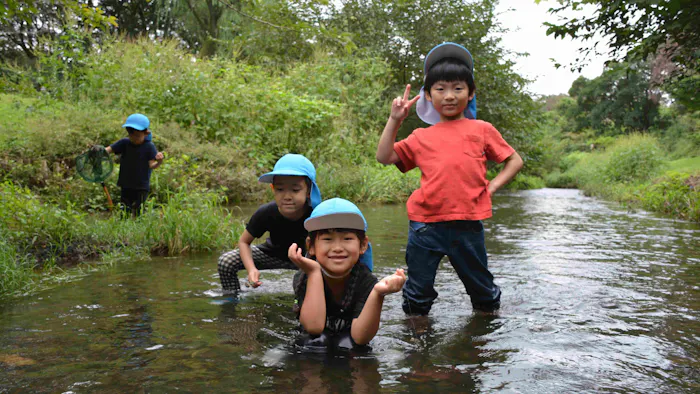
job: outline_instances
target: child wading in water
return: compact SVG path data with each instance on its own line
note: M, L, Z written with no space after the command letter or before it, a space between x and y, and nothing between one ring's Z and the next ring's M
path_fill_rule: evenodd
M320 203L305 222L305 228L309 231L308 244L308 253L313 259L304 257L302 249L295 243L289 249L289 258L303 271L294 276L295 294L299 309L299 321L310 336L300 344L308 346L329 346L335 348L351 349L355 345L367 345L377 332L384 296L399 291L407 279L402 269L397 269L396 273L378 281L371 272L372 266L371 246L366 235L367 224L360 210L351 202L337 197Z
M261 285L259 270L274 269L297 269L296 265L289 260L287 253L291 244L304 245L308 233L304 227L304 221L309 217L313 208L321 202L321 195L316 182L316 173L314 165L304 156L297 154L286 154L277 161L272 171L261 176L258 182L271 183L274 193L274 201L261 205L252 216L239 240L237 249L223 253L218 260L218 270L223 290L230 293L238 293L240 289L237 272L245 267L248 273L248 282L253 288ZM269 231L269 237L263 245L251 245L254 239L262 236Z
M403 290L403 309L408 314L428 314L438 294L433 287L439 263L443 256L447 256L469 294L473 309L490 312L499 308L501 292L488 268L482 220L492 216L491 197L499 188L511 180L523 166L522 159L490 123L476 120L476 103L472 56L464 47L453 43L444 43L433 48L426 57L424 65L425 81L419 95L409 100L410 85L407 86L403 97L397 97L393 102L390 115L377 148L377 160L384 164L394 164L404 173L418 166L422 174L420 188L413 192L407 203L409 233L406 255L408 278ZM414 130L406 139L395 143L396 134L412 105L417 102L417 114L425 122L434 126ZM503 169L490 183L486 178L486 161L505 162Z

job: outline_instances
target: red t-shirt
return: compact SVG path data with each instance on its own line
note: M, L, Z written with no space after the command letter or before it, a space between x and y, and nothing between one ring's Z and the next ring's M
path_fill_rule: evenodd
M409 137L394 144L394 150L401 160L395 164L403 173L417 167L421 170L421 187L413 192L407 203L408 218L413 221L426 222L438 222L460 220L482 220L492 216L491 197L487 190L489 182L486 178L486 161L490 160L500 163L515 152L490 123L478 120L462 119L453 121L442 122L427 128L416 129Z

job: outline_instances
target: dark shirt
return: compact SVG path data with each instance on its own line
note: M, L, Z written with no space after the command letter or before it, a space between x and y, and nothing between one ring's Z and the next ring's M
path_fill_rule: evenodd
M364 264L358 262L353 268L354 274L357 276L353 292L352 298L348 307L344 310L341 304L337 303L334 299L331 291L324 279L324 291L326 303L326 324L325 329L335 333L339 333L351 328L352 320L358 317L361 313L366 301L378 280ZM300 273L295 276L294 290L298 307L301 308L304 300L306 286L299 286L300 281L308 282L308 276Z
M277 257L281 259L288 259L288 250L292 243L296 243L306 254L306 240L308 233L304 226L304 222L310 215L312 210L310 206L307 206L306 211L302 217L296 221L292 221L284 217L279 211L278 207L274 201L259 207L250 219L246 226L246 230L255 238L259 238L263 236L265 232L269 232L269 237L263 245L260 245L260 249L266 254Z
M127 138L123 138L116 142L110 146L114 153L121 155L120 162L120 171L117 185L125 189L150 190L150 177L152 171L149 166L149 161L155 160L157 149L153 143L147 141L140 145L135 145Z

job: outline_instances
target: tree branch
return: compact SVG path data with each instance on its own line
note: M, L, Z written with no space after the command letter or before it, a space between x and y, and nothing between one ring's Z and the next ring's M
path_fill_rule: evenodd
M224 0L220 0L226 7L241 15L254 21L269 26L279 29L291 31L295 29L290 28L278 25L272 23L252 16L240 10L235 7L229 2Z
M200 17L197 13L194 7L189 0L184 1L194 16L201 28L203 30L208 32L208 28L207 26Z

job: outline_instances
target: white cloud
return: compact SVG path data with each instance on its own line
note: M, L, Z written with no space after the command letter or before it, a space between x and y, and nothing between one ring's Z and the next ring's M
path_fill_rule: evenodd
M583 68L581 73L570 71L569 64L581 55L578 49L582 46L581 42L568 39L556 39L552 36L546 36L547 27L542 24L546 22L557 22L557 16L549 14L547 10L557 3L550 1L542 1L539 5L532 0L501 0L496 10L500 23L511 31L502 36L502 44L505 48L519 52L528 52L529 56L516 58L516 72L535 81L529 85L529 91L535 94L548 95L566 93L575 79L582 75L590 79L599 76L603 70L605 58L599 57L591 58L589 64ZM607 50L607 46L600 42L598 50ZM562 65L559 69L555 68L552 58ZM590 9L584 13L590 14Z

